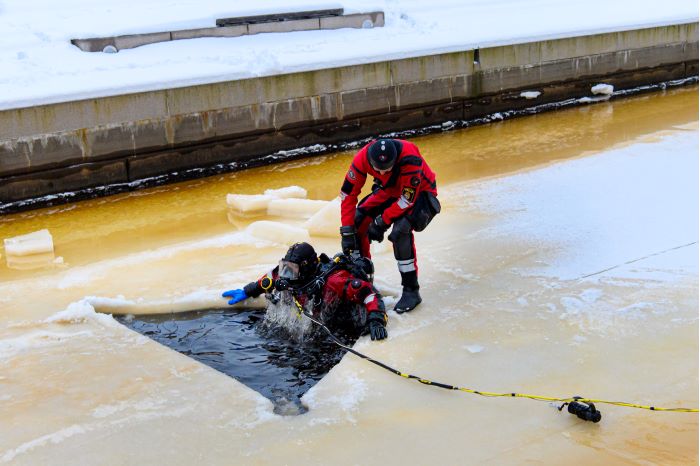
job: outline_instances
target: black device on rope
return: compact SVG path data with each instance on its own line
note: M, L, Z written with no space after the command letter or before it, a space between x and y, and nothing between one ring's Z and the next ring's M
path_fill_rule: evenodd
M568 405L568 412L575 415L582 420L596 423L600 421L602 417L601 412L596 409L594 403L586 402L577 401L584 398L579 396L574 396L572 401L562 404L557 410L562 411L564 407Z
M683 413L698 413L700 410L696 408L686 408L680 407L670 408L655 406L648 406L632 403L599 399L590 399L577 396L564 398L512 392L508 393L487 392L433 381L414 375L402 372L368 356L348 346L335 336L329 328L304 309L293 294L293 300L298 310L299 315L303 314L313 322L321 327L336 344L346 351L355 355L404 378L416 380L422 384L433 386L449 390L465 392L487 397L504 397L525 398L537 401L564 403L558 408L559 412L568 405L568 412L575 415L583 420L598 423L602 417L601 413L595 407L594 402L653 411L659 411Z

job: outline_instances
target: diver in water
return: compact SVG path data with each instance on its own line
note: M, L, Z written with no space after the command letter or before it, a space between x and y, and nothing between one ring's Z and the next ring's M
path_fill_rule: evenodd
M264 293L271 303L287 302L292 305L292 296L306 309L333 331L357 335L369 332L372 340L382 340L388 336L386 326L387 317L381 296L372 283L374 269L371 260L359 257L353 258L339 253L331 260L325 253L318 256L310 244L303 242L293 244L276 267L258 279L242 288L226 291L222 296L229 299L228 304L233 305L249 297L257 297Z

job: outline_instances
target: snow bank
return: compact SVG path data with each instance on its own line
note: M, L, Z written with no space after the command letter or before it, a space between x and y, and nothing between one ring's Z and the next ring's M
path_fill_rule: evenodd
M3 33L0 42L0 109L217 82L445 53L474 48L578 36L586 34L697 21L698 3L687 0L671 0L649 8L639 8L637 1L571 0L565 3L542 0L519 1L445 1L428 4L420 0L377 2L370 0L346 0L341 4L346 13L382 10L385 14L385 26L380 28L307 31L228 38L206 38L165 42L112 53L83 53L69 43L70 39L210 27L214 27L216 19L264 11L275 12L323 8L326 2L267 0L264 7L251 8L251 4L218 0L203 2L192 0L153 1L127 0L112 2L105 0L61 2L34 0L30 2L1 1L0 28ZM603 11L607 14L579 14L583 11Z

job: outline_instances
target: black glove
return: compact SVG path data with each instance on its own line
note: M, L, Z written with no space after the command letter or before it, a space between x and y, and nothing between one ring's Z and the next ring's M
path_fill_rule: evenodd
M368 319L369 332L372 340L382 340L387 338L388 334L386 328L386 313L374 311L369 314Z
M381 215L378 215L370 224L367 231L368 237L370 241L376 241L381 243L384 239L384 235L389 226L385 224Z
M340 226L341 242L341 247L344 254L350 254L359 251L359 243L357 239L355 227L353 226Z

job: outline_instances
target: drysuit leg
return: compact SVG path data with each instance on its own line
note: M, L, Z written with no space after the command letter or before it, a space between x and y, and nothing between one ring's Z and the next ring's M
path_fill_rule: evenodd
M413 230L408 220L404 216L393 224L392 230L388 238L393 244L394 255L402 278L402 286L405 288L418 289L417 272L417 264Z

